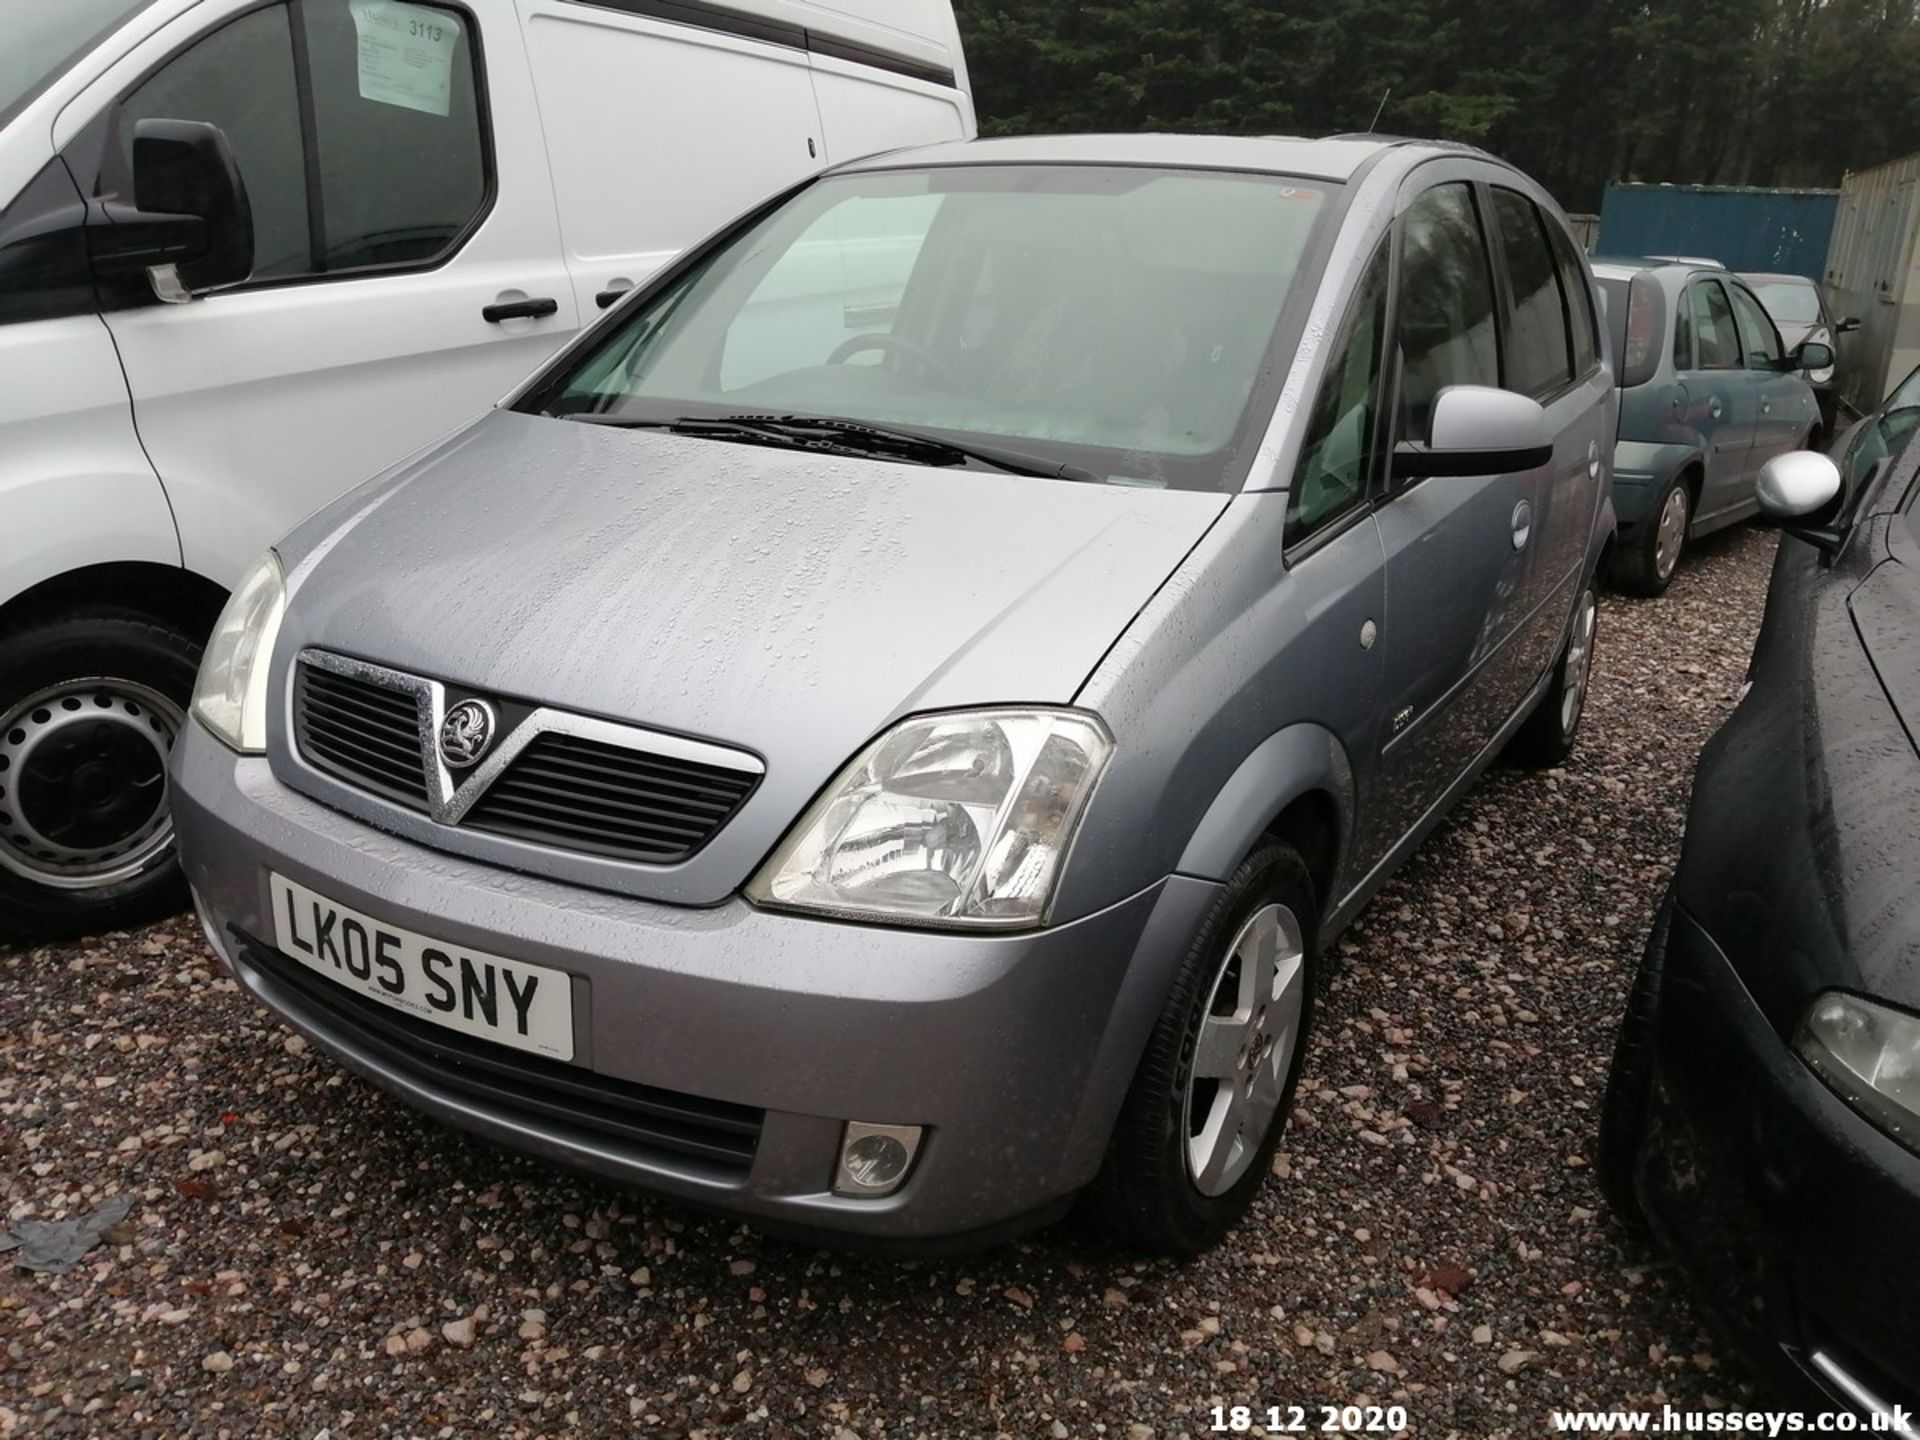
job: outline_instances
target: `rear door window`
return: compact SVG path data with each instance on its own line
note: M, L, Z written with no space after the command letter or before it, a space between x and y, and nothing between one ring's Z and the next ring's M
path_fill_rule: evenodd
M1561 283L1540 214L1530 200L1514 191L1496 187L1492 191L1493 209L1510 286L1512 310L1507 353L1507 387L1542 400L1566 388L1573 376L1568 322Z
M1585 376L1599 360L1597 326L1593 306L1593 291L1589 281L1587 268L1578 251L1562 227L1543 214L1542 222L1551 243L1566 305L1575 378Z

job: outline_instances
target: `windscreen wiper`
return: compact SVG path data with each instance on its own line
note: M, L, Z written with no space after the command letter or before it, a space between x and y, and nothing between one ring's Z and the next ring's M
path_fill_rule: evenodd
M1099 484L1100 477L1088 469L1000 447L956 442L945 438L839 418L786 414L739 414L708 418L685 416L672 420L638 420L603 414L583 413L562 417L618 426L658 429L672 433L816 450L828 453L877 457L936 466L952 466L972 461L1009 473Z

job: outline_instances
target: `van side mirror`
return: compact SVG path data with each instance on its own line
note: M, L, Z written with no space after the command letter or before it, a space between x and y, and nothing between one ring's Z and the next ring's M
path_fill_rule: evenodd
M1403 441L1394 447L1392 472L1396 479L1480 476L1531 470L1551 462L1554 443L1543 407L1534 399L1494 387L1463 385L1443 388L1434 401L1425 442Z
M166 301L185 301L195 293L245 281L253 267L254 234L250 206L240 173L224 134L215 125L183 120L143 119L136 124L132 145L133 205L115 201L98 207L89 226L89 254L95 270L104 275L121 275L147 270L157 296Z
M1810 451L1794 451L1775 456L1764 464L1754 484L1754 496L1763 517L1790 535L1803 540L1830 555L1838 551L1845 536L1833 526L1840 508L1844 485L1840 468L1830 457Z
M1835 352L1829 344L1817 341L1806 341L1796 348L1791 357L1792 369L1801 372L1821 370L1831 368L1835 362Z

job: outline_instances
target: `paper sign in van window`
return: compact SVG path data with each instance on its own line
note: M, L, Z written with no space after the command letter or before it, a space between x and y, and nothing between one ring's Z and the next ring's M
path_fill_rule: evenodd
M350 10L355 24L358 44L358 87L361 98L442 117L449 115L455 49L462 32L459 19L446 11L390 0L351 0Z

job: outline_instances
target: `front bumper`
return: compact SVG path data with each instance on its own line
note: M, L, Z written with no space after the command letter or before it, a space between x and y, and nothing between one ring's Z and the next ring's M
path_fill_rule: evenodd
M1651 1109L1637 1176L1638 1196L1658 1239L1678 1258L1703 1302L1764 1379L1788 1379L1804 1398L1857 1413L1898 1404L1912 1412L1920 1400L1920 1182L1920 1159L1860 1118L1803 1064L1767 1019L1718 945L1684 909L1675 905L1667 938Z
M748 1215L771 1227L902 1242L999 1235L1057 1214L1094 1175L1134 1069L1181 959L1219 887L1177 876L1074 923L1021 935L973 935L858 926L759 911L737 898L709 910L664 906L509 873L395 838L287 789L260 758L237 757L193 724L176 745L171 790L182 858L210 939L251 994L352 1069L438 1119L503 1143L632 1186ZM274 962L268 879L270 870L400 927L565 971L575 979L576 1062L474 1080L475 1066L437 1053L431 1029L410 1037L377 1025L382 1007L343 1016ZM844 1121L927 1126L913 1172L899 1191L882 1199L839 1198L830 1191ZM741 1158L648 1143L591 1097L570 1109L582 1085L607 1089L616 1107L683 1109L692 1122L752 1132Z

